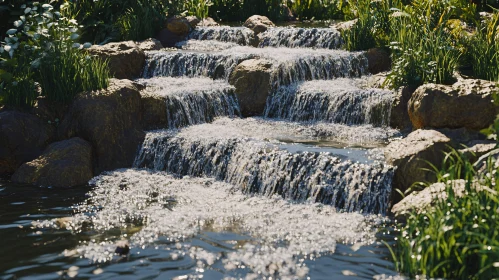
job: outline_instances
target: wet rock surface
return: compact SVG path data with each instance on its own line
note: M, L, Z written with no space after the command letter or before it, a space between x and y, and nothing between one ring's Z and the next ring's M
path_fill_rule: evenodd
M111 170L131 166L137 149L145 135L140 124L141 120L141 103L139 90L137 85L128 80L111 79L109 88L100 91L84 93L77 97L71 106L67 115L60 125L58 133L60 138L80 137L90 142L94 149L96 156L96 164L94 170L96 174L106 170Z
M131 41L125 41L127 42L110 43L100 46L95 45L88 49L89 54L98 56L100 59L109 60L109 68L112 76L119 79L133 79L139 77L145 64L145 56L144 51L140 49L135 42Z
M229 83L235 87L241 110L242 116L245 117L262 115L264 111L266 102L271 90L271 78L273 67L273 63L268 60L249 59L243 62L236 67L230 76Z
M55 138L55 127L31 114L15 111L2 111L0 114L0 176L5 176L11 174L22 164L32 160L39 156L49 143L50 144Z
M16 171L12 177L12 181L16 183L31 184L56 187L68 187L84 185L93 177L92 158L92 146L86 141L80 138L71 138L71 139L53 143L49 145L45 151L35 160L25 163Z
M496 105L493 102L492 95L498 92L498 89L494 83L482 80L475 80L470 79L459 81L450 86L431 84L427 84L420 87L416 90L409 101L408 110L410 118L415 129L422 128L459 128L463 127L468 129L479 130L487 127L494 121L497 111Z
M430 163L440 168L446 152L450 150L449 144L452 145L452 140L440 132L433 130L416 130L403 139L394 141L387 146L385 150L385 156L387 163L397 167L393 179L393 188L404 192L410 188L414 184L418 182L436 182L436 177L432 172L423 169L431 169ZM397 202L402 198L394 192L393 202Z
M269 27L274 27L275 25L272 21L265 16L255 15L253 15L247 19L243 25L244 26L254 31L255 34L259 34L266 31Z

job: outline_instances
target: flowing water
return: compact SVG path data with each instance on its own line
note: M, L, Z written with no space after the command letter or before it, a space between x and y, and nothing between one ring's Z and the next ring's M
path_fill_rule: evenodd
M110 171L92 179L87 186L69 189L56 189L33 186L22 186L0 181L0 245L4 253L0 258L0 278L66 279L71 278L136 279L396 279L388 248L380 241L392 242L390 219L386 215L389 209L393 168L384 162L383 147L400 132L388 127L393 96L390 91L364 88L362 78L367 75L367 59L362 52L340 51L341 39L335 29L278 27L256 36L248 29L240 27L196 28L187 41L177 44L178 50L148 52L142 78L136 81L145 87L141 92L146 121L157 130L148 131L144 142L137 152L133 168ZM265 59L271 63L271 91L262 117L241 118L235 89L227 83L232 70L241 62L250 59Z

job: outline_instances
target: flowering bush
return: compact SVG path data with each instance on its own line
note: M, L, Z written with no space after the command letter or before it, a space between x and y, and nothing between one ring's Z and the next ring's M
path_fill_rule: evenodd
M77 42L79 26L75 20L64 17L49 4L42 4L34 1L31 5L21 5L24 15L14 22L14 26L7 31L5 40L0 44L0 63L1 67L0 74L0 103L20 107L32 107L39 92L48 98L57 101L68 101L77 93L84 90L92 90L107 86L108 72L104 62L87 56L81 49L91 47L90 43L81 44ZM39 85L39 91L35 85Z

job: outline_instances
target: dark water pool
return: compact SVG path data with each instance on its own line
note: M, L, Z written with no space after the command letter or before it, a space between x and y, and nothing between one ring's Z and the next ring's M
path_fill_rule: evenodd
M32 226L32 221L71 216L74 212L72 206L83 201L91 187L83 187L68 189L55 189L40 187L14 185L5 181L0 181L0 279L68 279L72 278L83 279L255 279L262 278L249 278L250 271L244 268L228 271L219 258L200 267L200 261L188 254L179 254L174 250L180 246L189 247L191 251L200 248L207 252L215 253L224 256L235 250L238 245L245 242L252 242L252 237L228 231L218 232L209 229L201 230L195 237L186 239L181 245L172 243L162 237L150 245L142 247L132 247L129 255L124 257L114 256L111 261L95 263L74 254L74 249L84 243L98 240L115 239L124 234L121 230L101 232L91 230L74 233L64 229L48 228L40 229ZM312 257L302 260L310 270L304 279L371 279L378 274L395 275L388 251L379 241L394 239L389 235L382 234L386 229L381 229L376 243L368 246L355 247L350 244L337 244L335 253Z

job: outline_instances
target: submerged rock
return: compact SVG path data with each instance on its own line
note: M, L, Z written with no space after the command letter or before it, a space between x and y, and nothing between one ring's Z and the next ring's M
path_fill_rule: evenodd
M115 253L119 255L128 255L128 254L130 251L129 242L126 240L121 240L117 242L116 241L116 246Z
M93 177L92 164L92 146L86 141L80 138L71 138L71 139L53 143L43 152L41 156L34 160L24 164L16 171L12 177L12 182L19 183L58 187L71 187L85 184Z
M264 32L270 27L274 27L275 25L272 21L265 16L255 15L254 15L247 19L243 25L244 26L253 30L255 34L258 34Z
M0 113L0 176L5 176L14 173L19 166L24 163L32 160L39 156L43 150L55 138L55 131L54 127L38 118L34 115L17 111L4 111Z
M145 64L145 56L144 51L140 49L134 41L127 41L125 42L111 43L101 46L95 45L88 49L89 53L97 56L103 59L109 59L109 68L112 76L119 79L133 79L139 77Z
M409 189L414 183L421 182L436 182L436 177L432 172L423 169L431 169L430 163L439 168L440 168L446 152L450 150L451 139L440 132L433 130L416 130L403 139L392 142L385 148L385 156L387 163L397 167L393 180L393 190L398 189L403 192ZM400 200L400 197L395 191L392 196L392 201L396 202Z
M140 94L138 88L139 86L128 80L111 79L109 88L100 91L84 93L78 96L71 106L68 115L62 122L59 129L59 134L60 138L80 137L90 142L94 148L96 156L97 163L94 170L97 174L103 171L131 166L137 149L145 135L141 128L140 122L141 118L141 105Z
M418 88L414 93L409 101L408 110L410 118L415 129L424 128L459 128L463 127L468 129L479 130L488 127L495 120L497 109L493 102L493 94L499 92L497 86L492 82L481 80L473 80L461 80L451 86L432 84L426 84Z
M258 115L262 115L264 111L266 102L271 90L272 61L267 60L252 59L248 60L245 60L236 67L230 76L229 83L235 87L241 110L242 117L246 117Z

